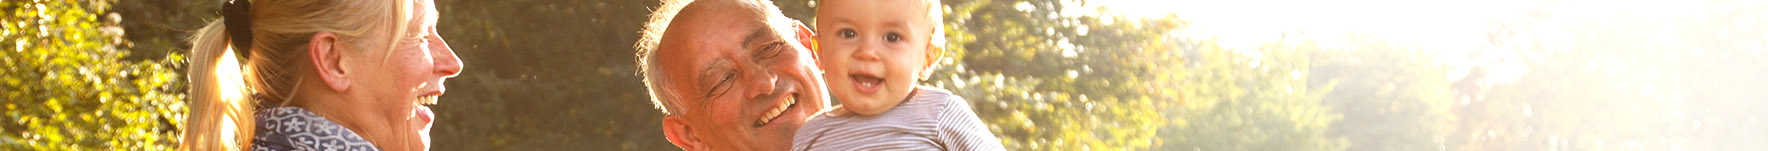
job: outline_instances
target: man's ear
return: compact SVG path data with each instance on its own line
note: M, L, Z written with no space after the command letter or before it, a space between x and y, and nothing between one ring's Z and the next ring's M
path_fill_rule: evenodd
M939 44L930 43L927 47L926 62L922 69L924 69L921 74L920 80L926 80L931 78L931 73L935 71L937 64L944 59L945 50L941 47L938 47Z
M820 60L820 55L817 55L821 52L815 39L814 31L810 29L800 21L794 21L794 27L796 38L804 47L810 49L811 57L815 60Z
M703 144L698 137L692 134L693 130L684 119L682 119L677 115L666 115L663 124L665 133L667 140L684 150L699 150L704 149Z
M342 50L338 50L337 46L339 38L334 34L330 32L318 32L313 35L307 46L309 58L313 64L315 71L325 85L337 92L345 92L349 87L350 82L345 71L342 59Z

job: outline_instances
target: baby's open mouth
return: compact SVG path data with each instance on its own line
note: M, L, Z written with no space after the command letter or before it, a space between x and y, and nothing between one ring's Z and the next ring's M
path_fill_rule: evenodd
M868 94L876 92L879 90L884 81L884 79L880 77L868 74L862 74L854 74L850 76L855 86L855 90L859 91L860 93L864 93Z

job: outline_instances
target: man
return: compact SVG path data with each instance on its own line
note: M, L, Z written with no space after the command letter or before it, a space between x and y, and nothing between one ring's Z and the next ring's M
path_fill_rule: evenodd
M810 30L781 14L768 0L702 0L665 2L653 15L637 45L640 70L653 101L666 114L663 123L666 136L670 142L686 150L789 150L793 134L806 119L827 106L827 93L817 69L814 53L809 47Z

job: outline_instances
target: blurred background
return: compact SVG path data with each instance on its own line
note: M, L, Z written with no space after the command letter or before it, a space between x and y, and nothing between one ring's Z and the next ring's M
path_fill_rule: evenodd
M949 58L926 84L950 89L966 99L1010 150L1734 150L1768 149L1768 65L1768 4L1759 0L1490 0L1468 1L1349 0L1256 0L1234 1L1155 0L945 0ZM441 32L465 63L465 73L449 81L450 93L441 98L432 148L436 150L680 150L666 141L659 126L662 114L651 106L635 72L632 47L647 16L658 0L438 0ZM218 18L219 0L3 0L0 9L0 131L0 150L175 150L184 115L186 37L206 22ZM815 0L775 0L788 16L812 23Z

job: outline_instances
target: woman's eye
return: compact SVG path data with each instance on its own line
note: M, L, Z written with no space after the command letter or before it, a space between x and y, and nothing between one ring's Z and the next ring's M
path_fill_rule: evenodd
M838 35L843 38L847 38L849 39L857 37L857 33L851 29L843 29L837 32Z
M417 44L428 44L430 40L430 36L425 36L421 35L416 37L410 42L413 42Z
M885 36L885 40L887 40L887 42L896 42L901 41L901 36L898 34L894 33L890 33Z

